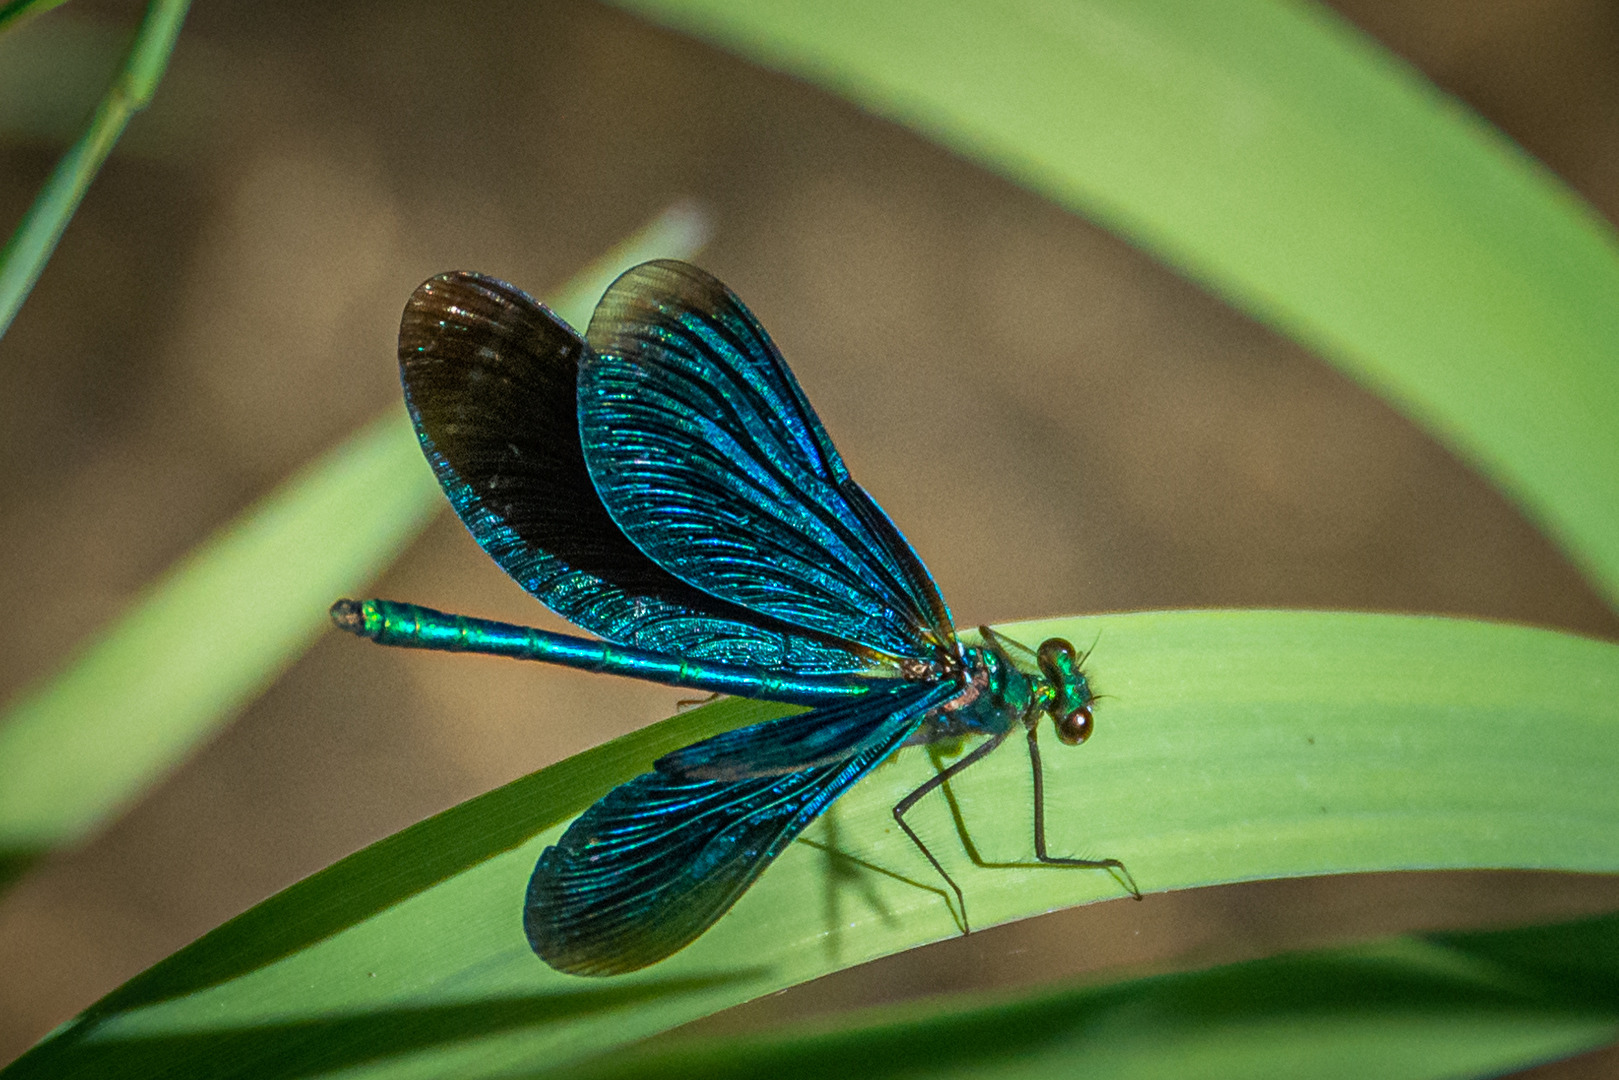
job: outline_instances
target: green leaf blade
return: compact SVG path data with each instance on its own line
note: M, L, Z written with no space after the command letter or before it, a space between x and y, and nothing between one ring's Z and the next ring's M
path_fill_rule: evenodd
M1047 751L1052 847L1059 852L1122 857L1147 891L1273 876L1419 868L1517 867L1619 872L1619 717L1619 646L1542 630L1448 619L1294 612L1178 612L1076 619L1011 628L1024 641L1055 634L1099 643L1088 667L1104 694L1096 735L1080 750ZM420 876L410 889L375 892L334 924L322 914L354 891L342 881L379 848L350 857L217 931L131 983L15 1064L7 1078L65 1072L94 1060L99 1075L131 1075L157 1046L175 1076L210 1074L245 1045L279 1064L268 1075L316 1075L366 1065L367 1074L493 1076L581 1059L776 989L958 932L938 882L892 823L889 807L931 773L927 755L912 750L867 778L836 806L836 840L820 825L809 836L845 854L795 844L717 926L686 951L645 971L599 983L554 973L530 954L520 928L523 890L537 855L585 803L638 771L667 746L766 715L764 708L725 701L544 770L403 833L362 876ZM1106 874L1044 868L979 869L966 858L943 800L931 797L913 811L916 826L965 890L975 927L1121 895ZM1030 853L1028 763L1014 746L995 754L951 786L976 847L989 861L1024 861ZM268 927L302 921L307 928L268 951L254 951ZM418 870L458 843L462 869ZM490 799L523 821L492 828Z

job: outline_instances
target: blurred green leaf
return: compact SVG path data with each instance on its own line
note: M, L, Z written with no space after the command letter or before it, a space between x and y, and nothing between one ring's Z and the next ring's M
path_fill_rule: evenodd
M72 1074L202 1076L310 1077L367 1065L369 1075L482 1077L546 1068L612 1049L752 997L958 932L938 882L894 825L888 809L931 772L929 756L912 750L861 783L837 806L835 851L795 844L723 920L688 950L645 971L600 982L557 974L531 955L520 928L523 889L538 853L576 812L674 746L772 714L769 706L730 700L668 721L551 767L431 819L315 875L201 939L120 989L12 1066L5 1079ZM1609 872L1619 870L1618 646L1536 629L1436 618L1285 612L1206 612L1120 615L1015 626L1011 632L1030 642L1055 634L1099 644L1088 665L1105 699L1094 738L1081 750L1047 753L1051 821L1085 826L1052 829L1057 851L1121 857L1149 892L1265 877L1395 869L1509 867ZM990 925L1120 894L1106 874L1049 868L972 866L942 798L929 798L912 811L918 828L965 889L974 926ZM1030 856L1028 762L1016 746L997 753L951 785L966 827L985 861L1019 864ZM1592 1023L1530 1023L1488 1044L1517 1055L1526 1047L1590 1045ZM1425 1054L1440 1034L1411 1031L1410 1044ZM1456 1018L1444 1012L1409 1023L1442 1027ZM823 823L809 839L831 838Z
M254 506L181 561L59 676L12 706L0 731L0 848L49 848L79 841L177 763L204 737L259 692L322 631L325 607L347 587L371 577L422 526L442 501L426 464L405 454L415 440L403 412L383 418Z
M631 1080L638 1077L787 1078L842 1075L848 1062L859 1061L862 1080L912 1076L970 1076L983 1080L1085 1077L1089 1080L1135 1080L1176 1075L1204 1079L1425 1080L1495 1074L1599 1047L1619 1035L1619 916L1575 923L1482 933L1404 938L1086 988L938 999L905 1007L873 1009L788 1031L738 1039L673 1039L612 1054L574 1068L533 1072L570 1080ZM1577 967L1582 978L1564 978Z
M267 685L327 627L326 609L337 596L356 591L391 561L445 503L402 408L394 408L205 541L161 579L57 677L15 702L0 722L0 880L21 871L34 854L83 839L155 782ZM558 312L582 326L607 283L622 270L651 256L688 255L701 245L705 225L693 209L679 205L578 277L562 292Z
M720 0L618 0L625 7L817 82L1127 236L1244 310L1289 334L1387 398L1478 466L1548 529L1612 602L1619 603L1619 278L1619 247L1613 229L1526 153L1320 5L1279 0L1191 4L1162 0L824 0L741 5Z
M3 337L38 278L99 169L135 113L147 107L165 70L189 5L189 0L152 0L120 70L97 107L85 132L62 158L0 253L0 337ZM46 8L40 5L12 5L0 10L0 27L18 16Z

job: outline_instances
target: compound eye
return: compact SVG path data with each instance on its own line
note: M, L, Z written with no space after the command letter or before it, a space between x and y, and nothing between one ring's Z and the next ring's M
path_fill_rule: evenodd
M1094 717L1090 706L1086 705L1075 709L1056 722L1056 730L1060 741L1067 745L1079 745L1088 739L1092 733L1094 722Z

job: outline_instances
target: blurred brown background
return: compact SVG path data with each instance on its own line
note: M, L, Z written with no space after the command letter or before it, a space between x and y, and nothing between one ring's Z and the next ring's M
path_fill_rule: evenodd
M400 307L420 279L449 267L489 271L543 295L679 196L696 196L714 215L715 241L699 260L742 294L782 346L856 474L904 527L965 624L1110 609L1278 605L1453 613L1529 622L1619 639L1619 622L1530 523L1442 447L1320 362L1097 228L825 94L590 2L306 2L196 5L164 88L102 174L0 351L0 610L0 696L47 675L171 561L318 452L399 399L392 355ZM410 822L670 712L681 692L494 660L384 651L332 636L130 815L84 849L50 859L0 901L0 1062L143 967L285 885ZM1102 905L977 934L836 976L698 1024L711 1032L947 989L1204 963L1412 928L1497 924L1619 907L1615 880L1520 874L1433 874L1269 883ZM1344 0L1339 10L1517 138L1607 215L1619 218L1619 9L1601 0ZM74 2L23 27L0 53L0 229L16 222L97 93L139 13L137 4ZM377 587L377 593L482 615L551 624L445 514ZM1567 1078L1619 1068L1612 1051L1541 1072Z

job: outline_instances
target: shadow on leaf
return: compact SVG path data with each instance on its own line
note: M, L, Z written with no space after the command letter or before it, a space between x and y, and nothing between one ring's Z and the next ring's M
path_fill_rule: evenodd
M757 977L757 970L710 976L651 981L558 993L470 1001L463 1004L388 1008L358 1014L217 1030L144 1036L98 1038L94 1020L83 1020L33 1049L4 1072L8 1080L38 1077L87 1076L116 1080L162 1076L170 1079L252 1077L256 1080L293 1080L377 1061L384 1058L516 1030L559 1023Z
M746 1039L661 1040L564 1069L526 1073L570 1080L620 1080L658 1076L812 1078L843 1074L852 1060L868 1078L996 1071L1016 1059L1033 1075L1066 1075L1089 1058L1098 1075L1139 1075L1127 1063L1159 1063L1168 1055L1197 1076L1200 1062L1224 1076L1234 1067L1262 1071L1286 1059L1298 1073L1353 1048L1409 1064L1428 1054L1445 1075L1472 1075L1455 1055L1458 1042L1492 1072L1579 1052L1609 1042L1619 1015L1619 915L1572 923L1499 931L1394 939L1365 946L1298 954L996 1002L974 997L876 1009L794 1031ZM1440 1075L1431 1068L1398 1075ZM1250 1040L1255 1031L1269 1034L1258 1045Z

